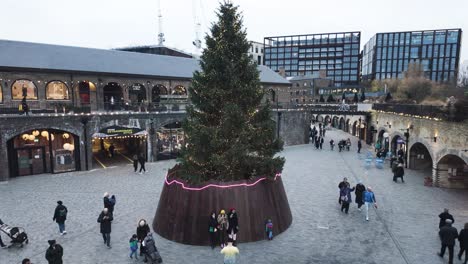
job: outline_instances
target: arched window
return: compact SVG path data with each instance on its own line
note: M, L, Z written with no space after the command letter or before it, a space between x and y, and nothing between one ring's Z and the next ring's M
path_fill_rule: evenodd
M12 99L15 100L22 100L24 96L25 98L31 100L37 100L37 88L35 84L31 81L30 80L20 79L21 80L17 80L12 84L11 88L12 94Z
M175 87L172 92L172 95L187 95L187 91L185 87L181 85L179 85Z
M3 103L3 89L1 83L0 84L0 103Z
M167 89L164 85L158 84L152 88L152 102L160 102L161 98L159 97L162 95L167 95L168 93Z
M64 83L61 81L50 81L46 86L46 99L49 100L69 100L69 95L68 86Z

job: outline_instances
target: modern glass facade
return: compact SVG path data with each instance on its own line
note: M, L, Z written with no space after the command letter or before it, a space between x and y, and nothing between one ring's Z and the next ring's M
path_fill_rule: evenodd
M265 56L265 65L277 72L284 68L286 76L307 76L316 74L321 70L325 70L327 77L333 80L336 86L353 85L359 83L360 70L360 32L344 32L342 33L331 33L289 36L269 37L264 38Z
M364 80L398 78L402 78L410 63L418 63L422 66L425 76L434 81L442 82L456 80L457 76L459 62L462 31L461 29L444 29L440 30L435 30L404 32L378 33L368 42L364 46L362 61L362 75Z

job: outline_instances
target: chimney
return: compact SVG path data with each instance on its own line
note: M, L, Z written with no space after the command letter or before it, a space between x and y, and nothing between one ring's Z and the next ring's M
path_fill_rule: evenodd
M286 73L284 68L282 67L280 67L279 70L278 74L282 76L284 79L286 77Z

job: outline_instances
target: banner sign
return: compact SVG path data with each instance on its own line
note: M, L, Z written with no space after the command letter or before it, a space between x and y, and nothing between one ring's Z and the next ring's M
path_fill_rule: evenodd
M130 127L113 126L102 129L102 130L99 131L99 133L105 134L108 136L127 136L136 134L144 130L141 130L143 129L133 127L129 128Z

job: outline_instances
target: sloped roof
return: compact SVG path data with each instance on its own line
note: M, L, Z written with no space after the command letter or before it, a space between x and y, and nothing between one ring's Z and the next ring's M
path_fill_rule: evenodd
M130 52L113 50L86 48L46 44L4 40L0 40L0 68L30 69L39 70L68 71L94 73L119 74L161 77L184 78L191 79L194 71L199 69L199 62L195 59ZM270 69L264 66L259 66L261 83L272 83L289 84L289 82Z

